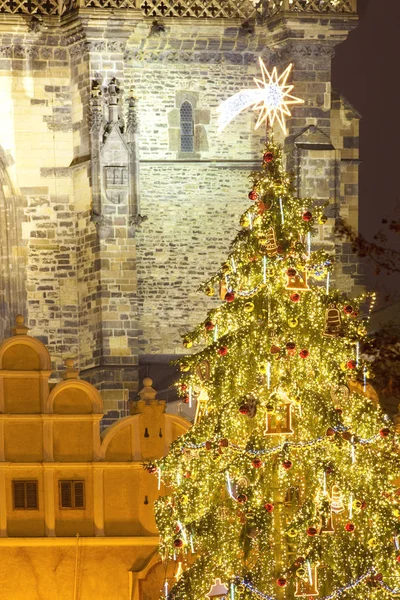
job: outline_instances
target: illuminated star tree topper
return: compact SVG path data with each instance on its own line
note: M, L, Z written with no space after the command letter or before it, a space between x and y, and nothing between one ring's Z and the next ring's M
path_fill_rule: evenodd
M254 78L257 88L247 89L241 91L224 101L218 108L219 116L218 123L220 132L241 112L249 108L259 112L257 122L255 127L256 129L264 122L268 119L271 127L277 119L284 134L286 134L285 116L291 116L289 105L301 104L305 101L290 94L295 86L286 84L293 65L291 63L279 77L278 72L275 66L270 74L263 61L260 56L259 61L262 79Z

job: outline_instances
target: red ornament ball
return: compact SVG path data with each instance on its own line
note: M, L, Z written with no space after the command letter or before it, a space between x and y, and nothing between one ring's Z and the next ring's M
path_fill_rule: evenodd
M335 430L333 428L329 427L326 432L326 436L330 437L335 435Z
M290 269L287 269L287 276L289 277L293 277L295 276L297 272L296 269L292 268L288 268Z
M218 350L218 354L221 356L223 356L227 355L228 351L228 348L225 346L221 346Z
M257 469L262 467L263 463L261 459L259 458L255 458L252 462L252 466Z
M235 300L235 296L234 292L228 292L225 294L225 298L226 302L233 302Z
M265 510L269 513L273 512L274 508L274 505L271 503L266 503L264 506Z
M382 438L388 437L390 433L390 429L386 428L382 428L379 433Z
M309 355L309 351L306 349L302 349L304 350L301 350L299 354L302 359L306 359Z
M339 407L337 407L336 406L335 411L338 415L341 415L343 413L343 409Z
M247 415L249 412L249 406L246 404L242 404L239 408L239 410L240 414Z
M265 152L263 156L263 160L265 163L269 163L273 161L274 157L272 152Z
M353 307L351 305L347 305L343 308L343 312L347 315L349 315L353 313Z
M211 441L206 441L205 444L206 451L207 449L208 451L212 449L212 443Z
M148 464L150 465L147 465L146 470L149 472L147 473L153 474L157 471L157 467L153 464Z
M212 331L214 329L215 325L211 321L207 321L206 323L205 321L205 327L206 331Z
M288 470L292 468L293 464L290 460L287 460L283 461L282 465L285 470Z
M191 473L192 472L188 471L184 474L184 477L188 479L189 478L191 478Z
M355 525L352 523L350 522L345 525L345 528L348 533L349 532L354 532L355 530Z
M274 345L272 345L270 349L270 353L273 354L278 354L280 352L280 348L278 346Z
M295 566L300 566L305 563L305 558L301 556L297 558L295 562Z
M325 473L328 475L332 474L333 472L333 467L329 466L328 465L325 469Z
M280 579L277 579L276 583L278 586L283 588L284 587L287 585L287 581L286 578L282 577L278 578Z
M311 537L315 536L317 533L317 529L314 527L309 527L307 530L307 535Z
M175 527L175 533L179 533L180 529L181 531L181 526L177 524Z
M251 190L248 195L249 199L253 201L256 201L258 199L259 195L257 191L253 190Z
M296 293L294 293L290 295L290 299L291 301L296 303L300 301L300 294Z
M293 350L297 347L296 346L294 342L288 342L286 345L286 349L289 350Z
M237 498L237 501L242 504L248 501L246 500L248 499L246 495L244 494L239 494Z
M180 390L183 392L187 390L187 385L185 384L181 384L180 386Z
M189 395L185 395L182 400L183 403L188 404L189 402Z
M228 439L226 438L224 438L220 440L219 445L222 447L228 447L229 443Z
M181 548L183 545L183 540L179 538L174 540L174 547L177 548Z
M351 360L347 362L347 368L352 369L356 368L357 364L355 360Z
M397 554L396 561L396 562L400 563L400 553L398 556Z
M308 211L304 213L303 212L302 219L303 221L307 222L311 221L312 217L312 213Z
M361 510L364 510L367 506L367 505L366 501L362 501L361 506Z

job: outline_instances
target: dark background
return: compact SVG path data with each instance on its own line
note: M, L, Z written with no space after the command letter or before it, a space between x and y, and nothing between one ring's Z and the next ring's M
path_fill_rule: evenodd
M383 229L382 218L400 220L400 193L399 189L400 159L399 143L400 137L400 0L358 0L359 24L344 43L336 47L332 78L334 89L340 92L356 109L361 115L360 130L360 205L359 219L360 233L371 241L378 230ZM382 271L379 275L375 274L375 267L371 265L368 269L368 287L378 290L380 305L394 302L400 298L400 273L387 273ZM389 239L389 246L400 251L400 234L392 234Z

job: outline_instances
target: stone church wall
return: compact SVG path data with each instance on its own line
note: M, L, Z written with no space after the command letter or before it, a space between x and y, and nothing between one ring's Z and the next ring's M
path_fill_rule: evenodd
M21 311L29 315L29 323L37 335L43 337L58 360L66 350L76 354L78 332L76 274L76 243L72 179L68 167L73 157L71 111L71 77L69 55L59 36L27 33L26 26L21 31L2 36L0 44L0 85L2 100L4 125L0 129L0 146L9 158L9 174L15 193L21 228L17 246L23 261L23 280L13 292L18 299ZM14 316L10 309L2 335L7 333ZM4 261L9 260L8 256L3 256Z
M180 335L202 318L215 301L195 293L198 286L222 261L238 226L238 215L247 206L248 174L259 165L265 132L254 130L254 114L247 110L218 136L215 109L223 99L252 84L259 71L256 58L261 54L266 62L281 69L294 61L293 83L306 105L295 109L284 146L299 194L332 201L328 221L314 242L335 245L332 229L336 217L343 216L356 226L358 218L358 116L330 90L330 66L335 46L357 22L353 14L291 15L290 19L275 18L263 25L246 24L241 20L167 20L158 24L132 9L120 14L84 8L75 13L33 21L25 16L0 15L0 88L5 124L0 130L3 194L0 198L0 214L9 220L10 235L2 237L2 291L2 337L18 312L25 312L32 334L44 340L54 358L54 375L67 355L76 357L84 377L99 388L103 397L107 424L126 414L138 388L138 364L153 354L165 358L181 353ZM340 288L353 292L362 284L362 275L346 244L337 244L338 265L335 279ZM180 107L187 100L194 110L194 152L182 153L180 146Z

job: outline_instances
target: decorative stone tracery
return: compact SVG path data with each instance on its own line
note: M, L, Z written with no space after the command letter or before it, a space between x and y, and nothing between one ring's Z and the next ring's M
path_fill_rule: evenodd
M356 12L356 0L238 0L209 0L202 2L195 0L186 0L180 3L173 0L158 0L154 2L133 0L60 0L47 0L43 2L39 0L32 0L28 3L24 0L0 0L0 9L1 13L44 15L62 15L78 8L125 9L140 9L147 16L203 18L240 18L247 19L255 16L268 17L283 12Z

